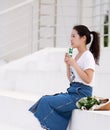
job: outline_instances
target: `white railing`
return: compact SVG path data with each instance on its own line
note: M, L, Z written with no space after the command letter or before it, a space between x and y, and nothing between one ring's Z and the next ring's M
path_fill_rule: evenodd
M95 28L95 30L102 28L103 23L101 22L102 23L97 22L98 24L93 25L94 18L92 15L93 11L96 6L94 4L92 5L93 0L92 1L87 3L87 1L85 0L83 2L79 0L78 1L74 0L69 0L68 2L65 0L61 0L57 1L57 4L52 1L28 0L19 0L19 4L17 0L9 0L11 4L14 3L13 6L11 6L6 9L2 10L0 8L0 59L4 58L6 61L10 61L21 57L29 54L37 50L42 48L55 46L56 47L67 47L69 44L69 35L71 35L71 30L74 25L79 23L83 24L88 25L88 27ZM101 35L101 45L103 42L103 32ZM52 11L53 13L51 14L51 10L53 9L53 5L55 9L56 7L56 11ZM90 16L89 17L87 16L89 15L84 12L90 12ZM55 17L56 18L57 22L53 22ZM81 5L81 6L80 10L78 9L79 5ZM49 10L47 11L48 6L49 6ZM110 4L109 0L108 0L108 4ZM97 17L96 13L94 17ZM102 49L107 49L103 47L102 47ZM78 3L82 2L82 4ZM101 16L101 14L98 15Z
M18 4L13 6L14 7L9 7L9 8L1 11L0 14L0 15L6 13L10 11L12 11L18 8L27 4L29 4L33 2L33 0L26 0L23 2Z
M1 10L0 13L0 51L0 59L2 59L2 58L8 61L18 58L19 58L28 54L32 52L33 32L33 0L27 0L21 3L17 3L17 5L12 5L14 6L7 8L9 9Z

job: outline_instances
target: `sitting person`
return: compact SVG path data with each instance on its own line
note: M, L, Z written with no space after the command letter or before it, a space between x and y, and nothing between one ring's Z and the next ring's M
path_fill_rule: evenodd
M74 26L72 31L71 38L71 47L73 48L77 48L78 52L78 53L75 58L71 57L70 55L66 53L65 56L64 60L66 65L67 71L67 76L70 82L70 87L68 88L66 93L61 93L53 95L49 95L41 97L39 101L38 101L29 109L40 122L41 126L45 129L50 130L66 130L72 114L73 109L77 109L76 102L83 97L92 96L92 91L94 84L95 62L97 65L99 61L100 46L99 45L99 38L98 33L94 31L90 31L86 26L82 25L76 25L78 26ZM87 45L90 44L90 47L88 51ZM92 38L91 36L92 34Z

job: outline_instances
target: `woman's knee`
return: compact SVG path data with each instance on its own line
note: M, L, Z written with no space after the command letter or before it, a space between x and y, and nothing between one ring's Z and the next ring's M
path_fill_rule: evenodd
M48 96L43 96L42 98L41 96L40 102L44 103L48 103Z

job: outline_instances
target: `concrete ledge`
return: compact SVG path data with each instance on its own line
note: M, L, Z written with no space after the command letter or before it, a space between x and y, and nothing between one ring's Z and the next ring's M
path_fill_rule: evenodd
M65 69L61 68L65 68L63 60L64 56L65 50L57 49L46 49L36 53L5 65L5 66L0 67L0 121L0 129L3 130L7 129L9 130L13 130L15 127L15 130L40 130L40 128L37 124L37 120L34 117L30 112L28 112L29 107L35 102L43 95L47 94L51 94L63 91L64 89L65 91L68 86L68 82L66 80L66 76ZM90 111L74 110L72 114L72 117L69 125L68 130L109 130L110 115L110 111ZM107 96L107 93L105 93L105 81L104 82L104 86L103 84L104 92L100 85L97 85L103 93ZM108 96L109 94L109 89L106 89L108 92ZM102 79L96 81L101 84L99 81ZM9 129L5 126L9 126L10 129ZM109 80L109 75L107 75L108 77L108 82ZM101 93L100 91L97 92Z
M109 126L110 120L110 111L92 111L74 110L72 114L72 116L69 126L68 130L103 130L107 129L105 130L110 130L110 124Z
M36 94L21 92L17 91L5 90L0 90L0 96L10 98L17 100L23 100L33 102L33 103L37 101L37 100L42 96L37 94L36 96Z
M38 122L37 121L33 115L28 111L29 107L34 103L31 101L24 100L22 99L18 99L10 97L4 96L0 96L0 129L3 130L36 130L38 127L38 130L40 130L38 126L39 126Z
M28 111L29 107L36 101L28 100L28 98L23 98L22 100L22 94L20 95L19 93L20 98L19 99L17 94L17 96L0 96L0 104L1 108L0 115L0 129L7 130L5 129L12 130L40 130L40 126L37 121L33 114ZM69 126L68 125L68 130L105 130L106 127L106 130L109 130L110 115L110 111L92 111L74 110L72 114L72 118L71 118ZM37 98L36 99L37 101Z

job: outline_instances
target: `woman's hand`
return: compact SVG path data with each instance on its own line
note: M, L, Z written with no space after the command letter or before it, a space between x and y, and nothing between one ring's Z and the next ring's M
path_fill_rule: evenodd
M69 57L67 63L72 66L74 67L74 66L76 62L74 61L76 60L71 57Z
M68 53L65 54L64 62L65 62L67 66L69 66L68 61L69 57L70 57Z
M68 53L65 54L65 59L64 60L66 64L66 65L71 66L69 65L74 66L75 62L75 58L74 60L71 56L70 57Z

